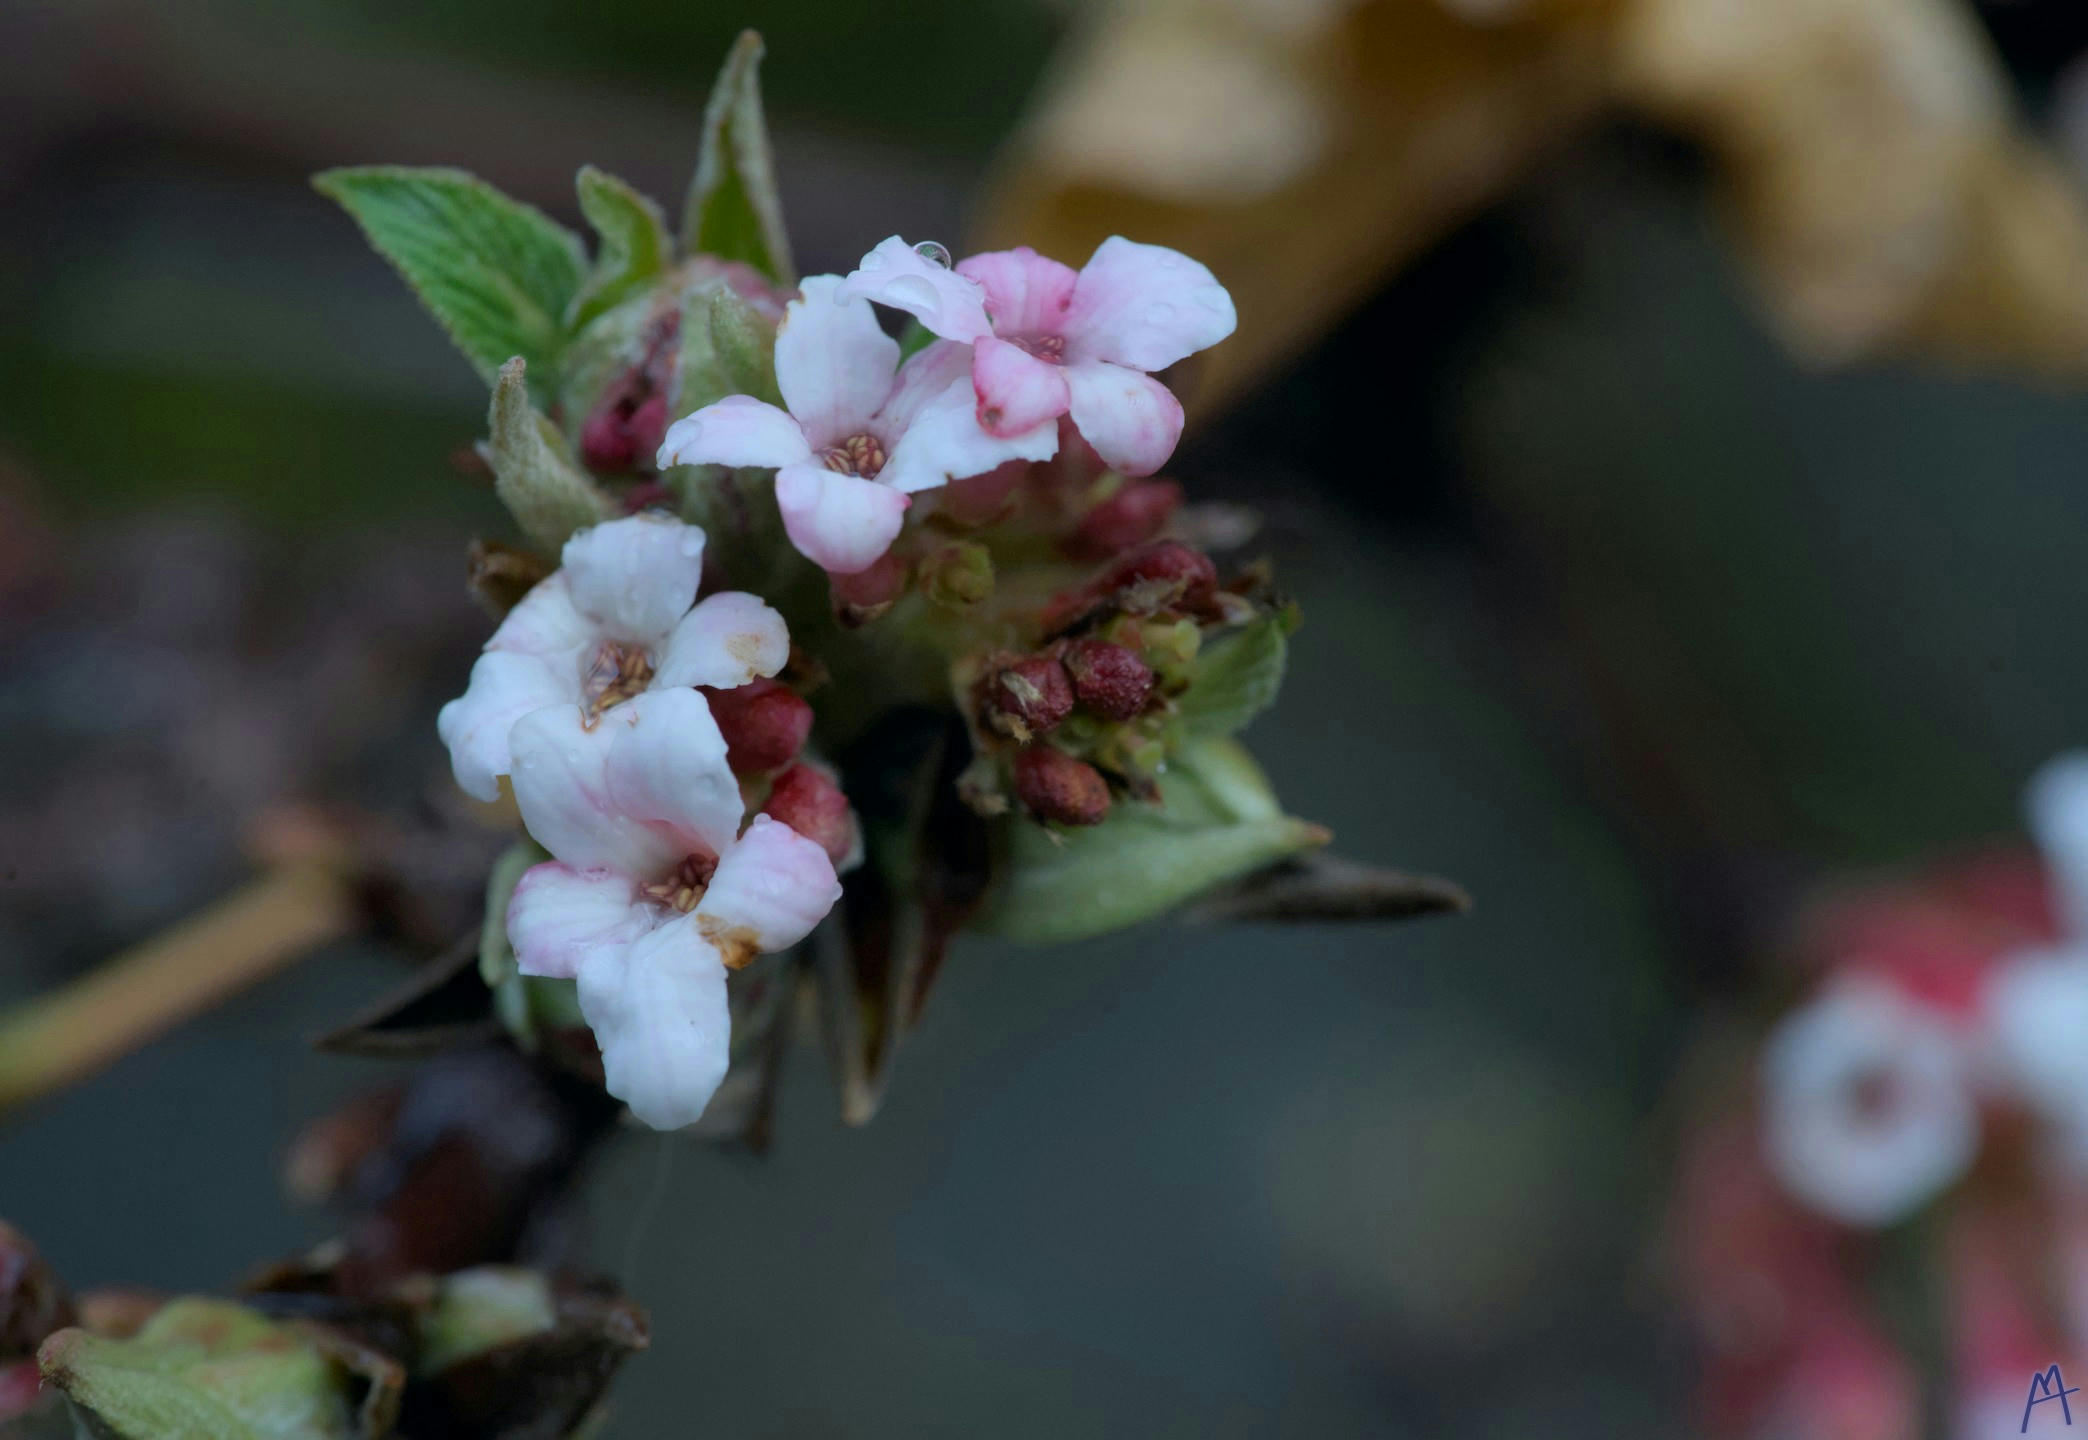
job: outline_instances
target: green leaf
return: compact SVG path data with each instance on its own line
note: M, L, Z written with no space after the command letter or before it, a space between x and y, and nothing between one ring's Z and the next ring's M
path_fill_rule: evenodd
M522 356L539 382L547 385L554 375L564 337L566 313L587 274L580 238L531 207L515 201L467 173L458 170L379 166L329 170L314 178L315 187L350 211L374 246L399 272L483 377L490 381L509 357Z
M910 318L898 337L902 363L934 342L938 337L917 319Z
M1177 711L1186 735L1192 738L1220 738L1237 732L1276 699L1284 676L1287 652L1285 617L1271 613L1205 645L1196 657L1193 683L1177 700Z
M341 1370L310 1339L243 1306L213 1299L183 1298L166 1304L131 1339L107 1339L79 1329L62 1330L45 1341L38 1358L46 1382L65 1392L99 1427L93 1432L128 1440L347 1440L356 1430Z
M592 272L571 303L566 321L568 331L577 331L660 275L673 260L673 241L658 205L622 180L592 166L582 166L575 182L580 209L602 240Z
M765 49L757 31L743 31L722 67L706 108L702 148L683 211L681 234L684 251L748 263L782 286L795 286L796 278L775 183L772 155L760 97L759 66Z
M1243 747L1227 739L1206 739L1183 749L1160 780L1161 802L1157 807L1121 802L1103 824L1057 836L1027 819L1011 816L1001 821L1006 867L1003 881L977 924L980 930L1026 941L1061 942L1091 937L1145 920L1218 885L1327 842L1325 829L1283 813L1257 765Z
M690 293L684 302L676 413L683 416L729 395L744 394L778 405L783 403L773 370L776 326L721 278L707 282Z
M524 357L517 356L499 369L490 406L487 457L495 473L495 490L527 535L555 550L575 531L606 519L614 512L608 499L572 457L559 430L535 410L528 394Z

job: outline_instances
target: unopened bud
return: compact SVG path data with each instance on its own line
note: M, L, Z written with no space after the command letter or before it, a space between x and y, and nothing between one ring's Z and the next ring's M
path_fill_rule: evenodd
M790 827L799 834L821 845L838 868L852 860L858 845L857 825L844 792L823 768L800 762L779 775L761 812Z
M583 421L580 439L581 458L590 468L607 473L625 473L637 468L650 469L670 421L668 395L680 332L679 313L670 311L651 329L645 355L615 379Z
M930 601L945 608L960 609L981 603L992 596L995 586L995 571L990 551L978 542L964 541L944 546L927 557L921 564L919 576L923 591Z
M1181 485L1171 481L1132 482L1087 512L1065 544L1066 553L1077 559L1101 560L1143 544L1157 535L1184 500Z
M1106 782L1095 768L1051 746L1036 743L1018 753L1014 762L1014 780L1017 797L1038 819L1076 826L1096 825L1107 817L1112 803Z
M951 482L936 493L940 513L954 523L967 528L983 526L1002 518L1013 506L1016 492L1028 476L1030 463L1018 460L1005 463L983 474Z
M908 577L906 564L889 552L864 570L852 575L829 573L830 594L836 615L843 625L852 628L867 624L884 615L905 592Z
M1103 585L1118 593L1119 603L1127 610L1149 613L1179 605L1196 610L1209 605L1216 593L1217 575L1214 563L1206 555L1179 541L1163 540L1136 550L1112 567Z
M1123 646L1089 638L1074 643L1065 653L1064 662L1079 702L1095 714L1112 721L1127 721L1141 713L1154 685L1154 673L1137 654Z
M702 688L727 746L728 765L738 774L757 774L777 769L795 758L808 738L814 718L811 705L782 683L771 679L758 679L745 685L726 689Z
M1031 655L1018 660L990 674L983 685L981 699L988 722L996 729L1022 742L1053 729L1069 716L1075 702L1071 680L1062 663L1052 655Z

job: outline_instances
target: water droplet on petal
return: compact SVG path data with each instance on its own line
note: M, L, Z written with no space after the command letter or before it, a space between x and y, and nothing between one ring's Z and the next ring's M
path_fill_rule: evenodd
M952 258L949 250L940 243L932 241L923 241L913 247L916 254L940 268L949 269L952 264Z

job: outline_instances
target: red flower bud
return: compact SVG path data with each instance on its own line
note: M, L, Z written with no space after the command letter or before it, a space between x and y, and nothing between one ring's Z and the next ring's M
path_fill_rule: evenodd
M1074 706L1073 686L1064 666L1054 655L1030 655L989 674L982 687L981 700L989 724L1021 741L1052 730L1066 718Z
M1214 599L1217 587L1217 569L1209 557L1180 541L1164 540L1144 547L1125 557L1109 571L1103 588L1116 591L1137 590L1153 603L1126 605L1127 609L1159 610L1179 603L1191 609L1206 607Z
M798 763L779 775L761 812L787 825L799 834L820 844L837 866L846 862L857 846L856 824L845 794L825 770L807 763Z
M958 525L970 528L988 524L998 519L1011 508L1016 491L1029 475L1029 461L1009 461L985 473L949 483L937 495L941 513Z
M592 469L612 473L651 468L670 421L667 392L670 387L679 333L679 312L668 310L652 328L644 356L615 379L583 421L580 440L581 458Z
M1111 721L1129 721L1142 711L1154 685L1154 673L1137 654L1122 645L1086 638L1071 645L1065 653L1064 664L1079 702L1097 715Z
M1184 500L1181 486L1171 480L1130 483L1086 513L1063 547L1075 559L1100 560L1152 540Z
M814 721L811 705L777 680L758 679L748 684L728 689L702 688L728 748L728 764L738 774L764 773L789 763L801 751Z
M1039 819L1067 825L1083 826L1101 823L1111 810L1111 797L1102 775L1093 767L1049 745L1036 744L1019 751L1014 763L1015 790L1024 805Z
M888 551L864 571L848 575L828 573L831 599L836 613L843 624L852 628L880 618L905 592L908 579L907 564Z

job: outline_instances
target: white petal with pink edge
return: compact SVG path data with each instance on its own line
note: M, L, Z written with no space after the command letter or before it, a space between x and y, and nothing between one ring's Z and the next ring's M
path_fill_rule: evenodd
M693 916L679 916L621 950L600 950L582 961L577 978L580 1007L602 1052L606 1088L644 1123L658 1130L676 1130L697 1121L730 1067L730 1020L725 967L718 951L701 936Z
M729 953L738 945L763 953L783 949L806 937L839 899L842 891L826 849L773 818L758 814L733 848L724 854L696 911L701 929Z
M908 503L905 495L882 483L840 474L815 463L787 467L776 474L776 494L786 531L795 547L823 568L836 574L857 574L876 562L888 549L901 528Z
M476 660L464 695L445 704L438 714L437 731L449 750L456 781L465 792L484 802L498 798L500 777L512 773L510 734L517 720L541 708L574 704L579 692L577 673L560 673L536 655L503 650L487 650Z
M572 537L563 547L563 570L579 612L596 620L611 639L649 646L660 643L693 602L701 579L705 535L701 529L661 515L641 514L596 525Z
M778 407L745 395L730 395L674 423L667 431L656 460L662 468L682 464L713 464L729 466L777 467L810 458L811 450L799 421Z
M978 283L923 255L896 234L881 242L864 256L857 269L847 276L836 293L842 300L861 298L911 313L931 332L945 339L969 343L993 331L985 307L985 292Z
M743 592L721 592L705 598L677 624L656 664L654 687L698 686L733 688L777 673L788 660L789 642L786 624L780 614L756 596Z
M898 343L882 331L867 300L836 301L839 277L824 274L804 279L801 298L791 301L774 345L777 385L788 408L815 452L868 429L871 418L888 394L901 357Z
M1012 436L1002 437L988 433L978 422L974 387L968 377L959 379L921 407L892 448L879 480L904 493L936 488L951 481L985 473L1010 460L1044 460L1057 453L1057 426L1050 420Z
M1071 402L1065 369L1035 357L1013 344L988 336L975 343L973 376L977 416L982 427L997 437L1018 435L1067 412Z
M656 927L665 911L637 900L631 877L604 870L577 870L558 861L534 866L522 876L511 897L506 914L507 935L522 974L538 977L572 979L587 956L604 951L620 951Z
M1148 476L1160 468L1172 454L1183 427L1183 409L1165 385L1136 370L1093 360L1071 364L1065 368L1070 395L1070 416L1083 438L1113 468L1128 476Z
M1205 265L1167 247L1135 243L1117 235L1104 241L1080 272L1072 307L1065 320L1069 359L1098 359L1144 371L1158 371L1229 336L1237 325L1236 309L1229 294Z
M512 789L529 834L556 858L578 869L606 869L646 879L663 877L696 848L669 828L647 823L612 797L609 770L614 748L630 731L630 714L655 695L688 695L701 707L702 696L687 690L652 692L608 711L590 728L576 703L534 710L516 723L509 738L513 754Z

